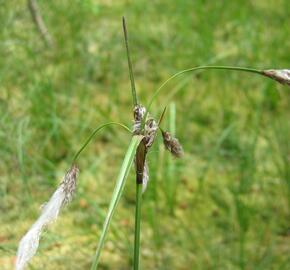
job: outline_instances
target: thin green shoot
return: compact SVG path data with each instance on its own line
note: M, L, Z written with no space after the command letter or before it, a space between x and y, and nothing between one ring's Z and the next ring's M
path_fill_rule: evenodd
M159 128L162 122L167 109L167 107L164 107L163 111L158 121L158 126Z
M97 133L104 128L111 125L117 125L123 128L129 132L130 134L131 132L131 131L126 125L116 122L109 122L107 123L106 123L97 127L91 134L87 139L83 145L81 147L76 153L73 159L73 162L71 163L75 163L79 156L86 147Z
M167 179L168 177L168 182L166 185L168 190L167 195L168 201L169 213L174 216L174 210L176 201L177 189L177 182L178 180L176 176L176 163L173 161L171 156L168 156L167 161L168 159L168 174ZM170 103L169 108L169 131L174 138L176 134L176 108L175 103Z
M255 73L264 76L261 70L250 68L241 67L227 66L197 66L199 67L195 67L183 70L176 73L164 82L161 85L154 93L150 100L148 104L146 113L144 119L146 119L148 112L150 109L153 103L160 93L161 91L169 82L177 77L186 73L193 72L200 70L207 70L211 69L218 70L230 70L246 72ZM145 124L144 122L143 125Z

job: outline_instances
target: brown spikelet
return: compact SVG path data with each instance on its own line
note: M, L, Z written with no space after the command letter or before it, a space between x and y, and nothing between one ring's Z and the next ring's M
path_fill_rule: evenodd
M145 143L145 138L143 138L143 139L140 143L136 151L135 161L136 173L136 181L138 184L142 184L143 182L144 165L145 165L147 151Z
M145 136L146 148L149 149L152 145L154 141L158 128L158 126L156 122L153 118L150 118L146 121L145 126Z
M163 141L164 144L166 149L171 152L172 155L178 158L180 158L183 154L183 150L182 146L179 142L177 138L173 137L170 133L166 131L162 131Z
M262 72L265 76L270 78L284 85L286 85L290 86L290 70L288 69L283 69L279 70L275 69L270 69L272 70L265 70Z
M137 104L134 108L133 115L134 113L133 135L140 135L141 133L141 128L142 120L146 112L146 108L144 106Z
M150 116L146 117L146 120L144 130L141 130L142 126L142 121L146 113L146 108L139 104L134 107L134 112L133 110L134 115L133 134L136 135L140 135L140 134L144 135L146 148L149 149L152 145L154 141L156 133L158 129L158 125L155 120L151 117Z

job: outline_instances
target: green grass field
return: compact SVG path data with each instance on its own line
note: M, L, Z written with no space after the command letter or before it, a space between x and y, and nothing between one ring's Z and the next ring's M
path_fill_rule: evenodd
M45 45L34 24L25 0L0 1L0 255L0 269L13 269L18 242L39 215L41 206L52 194L67 169L74 154L97 125L110 121L117 121L132 126L132 101L121 20L122 15L126 15L137 91L144 106L161 83L177 71L195 66L209 64L231 65L260 68L290 68L290 2L286 0L154 1L112 1L80 0L38 1L45 23L55 43L51 49ZM277 84L269 79L246 73L219 71L208 71L179 77L168 85L150 112L157 116L170 101L163 126L176 132L185 152L183 159L175 160L165 151L160 136L148 155L151 176L147 191L143 196L141 246L141 268L162 270L249 269L261 270L272 269L290 269L290 131L289 88ZM79 159L80 174L75 199L61 214L58 220L43 235L38 252L27 269L89 269L93 258L119 169L131 136L116 126L100 133ZM101 258L99 269L132 269L135 199L135 177L132 169L126 188L113 220ZM174 91L178 92L173 99L168 99Z

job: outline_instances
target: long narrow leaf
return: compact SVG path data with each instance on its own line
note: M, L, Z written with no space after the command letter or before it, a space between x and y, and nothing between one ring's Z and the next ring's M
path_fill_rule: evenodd
M100 254L104 245L105 240L109 227L112 217L117 206L123 191L125 185L125 181L127 177L133 161L136 151L137 148L143 137L144 136L133 136L122 164L113 193L107 214L103 227L100 239L91 269L91 270L95 270L97 269L98 261L99 263Z

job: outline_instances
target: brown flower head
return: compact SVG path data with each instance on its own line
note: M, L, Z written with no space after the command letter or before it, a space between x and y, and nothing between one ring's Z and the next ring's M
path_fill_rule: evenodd
M170 133L166 131L162 131L163 141L164 144L166 149L171 152L172 155L178 158L180 158L183 154L183 150L182 146L179 142L177 138L173 137Z
M156 133L158 129L158 126L156 122L153 118L149 118L146 122L145 127L145 135L144 133L145 139L145 144L147 149L151 147L154 141Z
M142 120L144 117L146 112L146 108L144 106L140 105L136 105L134 108L134 112L133 110L134 116L133 133L134 135L138 135L141 134L141 128Z

